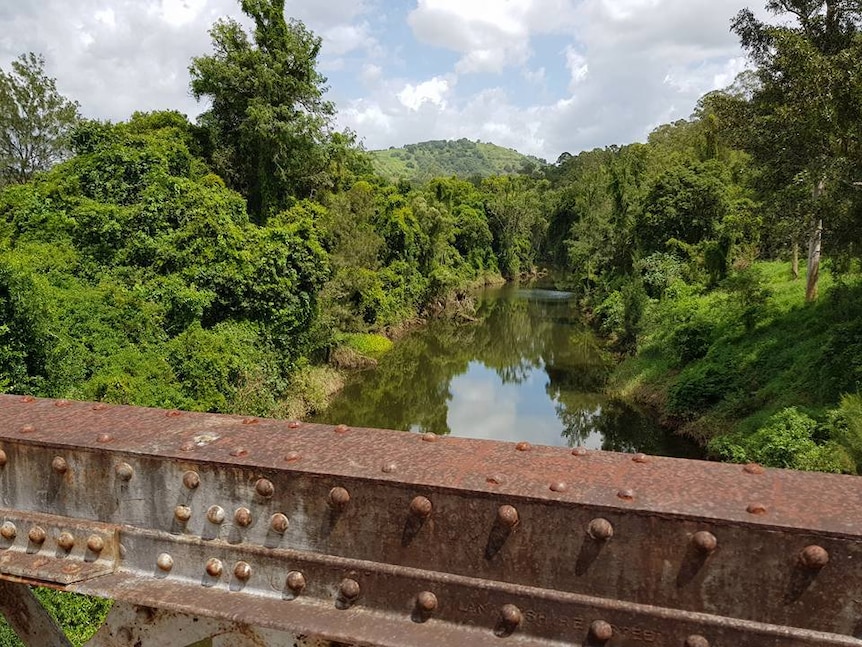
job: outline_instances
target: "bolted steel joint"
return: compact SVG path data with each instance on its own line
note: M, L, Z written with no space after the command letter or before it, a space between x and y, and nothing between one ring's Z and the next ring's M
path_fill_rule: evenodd
M255 487L255 491L257 495L263 498L271 498L274 494L274 487L273 483L269 479L262 478L256 481Z
M695 533L692 537L692 545L700 552L705 555L711 554L718 548L718 542L716 537L712 533L704 531Z
M423 496L417 496L411 501L409 509L410 509L410 513L416 517L423 519L427 519L431 514L433 510L433 504L429 499Z
M234 568L234 576L239 580L244 582L249 580L252 573L252 568L247 562L241 561L237 562Z
M251 526L253 522L253 519L251 511L248 508L242 507L235 511L234 518L235 523L239 526L245 528Z
M17 529L14 523L7 521L0 525L0 536L5 540L10 541L14 541L17 535Z
M279 513L275 513L270 520L270 527L275 533L283 535L289 528L289 521L286 515Z
M8 462L8 458L6 453L4 450L0 449L0 467L4 467L7 463Z
M223 573L223 564L220 559L214 558L210 558L207 562L205 568L207 574L211 577L216 578L220 578Z
M519 521L519 515L517 509L510 505L504 505L499 507L497 515L497 519L500 525L506 528L511 529L518 525Z
M799 555L799 563L805 568L811 570L820 570L828 564L830 557L828 551L820 546L816 545L810 545L803 549Z
M47 533L42 527L38 526L34 526L29 530L28 534L28 538L31 543L38 545L42 545L46 541L47 537Z
M56 473L61 474L65 474L68 470L68 463L63 457L57 456L52 461L52 468Z
M292 571L287 574L286 581L286 585L289 590L293 592L294 595L299 595L305 588L307 584L304 574L298 571Z
M423 591L418 594L416 600L416 609L422 614L426 616L432 614L438 607L438 601L437 597L433 592L427 591Z
M513 604L505 604L500 609L500 618L495 633L498 637L507 637L516 631L523 621L523 615L519 607Z
M684 643L684 647L710 647L709 641L704 637L700 635L693 634L687 637Z
M590 635L596 640L603 643L610 641L614 634L613 627L608 622L601 620L595 620L590 627Z
M197 489L200 485L200 478L198 473L193 471L188 471L184 473L182 480L184 487L190 490Z
M226 513L224 509L218 505L214 505L207 509L206 516L207 520L211 523L216 525L220 525L224 522Z
M161 553L157 558L157 566L161 571L165 572L169 572L173 569L174 561L171 555L167 553Z
M356 580L349 578L344 578L339 587L339 606L342 608L346 608L354 604L361 594L361 588L359 584Z
M134 470L130 464L124 462L117 465L115 469L115 472L118 479L128 482L133 478L134 474Z
M104 540L101 536L95 535L89 535L87 542L87 548L92 552L98 554L102 552L105 548L105 544Z
M64 531L58 536L57 543L59 547L67 552L71 551L75 544L75 538L70 532Z
M174 510L174 516L176 520L182 524L186 523L190 520L192 513L190 506L181 505L177 505Z
M329 492L327 500L330 507L337 510L342 510L350 503L350 494L344 487L333 487Z
M588 526L587 533L593 539L597 541L608 541L613 537L614 533L613 525L607 520L603 518L597 518L592 520Z

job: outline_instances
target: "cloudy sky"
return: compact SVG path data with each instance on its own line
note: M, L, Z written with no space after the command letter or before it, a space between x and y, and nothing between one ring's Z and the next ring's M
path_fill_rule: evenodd
M340 124L356 131L370 150L432 139L466 138L494 142L554 161L560 153L640 140L656 125L689 116L699 96L713 89L727 86L746 65L736 39L729 31L729 22L747 0L286 0L287 14L299 18L325 40L319 68L329 78L329 96L338 106ZM122 120L136 110L175 108L194 118L203 108L189 94L187 69L191 57L212 51L207 29L221 16L242 17L237 0L0 0L0 65L5 69L18 54L31 50L45 55L48 71L64 94L79 101L86 116ZM758 10L762 0L748 0Z

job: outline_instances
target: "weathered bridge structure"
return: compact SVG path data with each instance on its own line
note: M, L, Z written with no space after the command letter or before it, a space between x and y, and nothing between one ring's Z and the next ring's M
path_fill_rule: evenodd
M115 599L114 608L89 645L132 646L348 644L392 647L437 645L667 647L805 647L862 646L862 480L848 476L802 473L746 466L441 437L400 432L150 409L0 395L0 610L27 645L57 647L68 644L29 589L32 584Z

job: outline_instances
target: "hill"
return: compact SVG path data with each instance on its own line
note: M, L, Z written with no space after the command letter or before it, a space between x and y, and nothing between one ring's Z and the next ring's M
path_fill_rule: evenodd
M545 161L535 157L522 154L514 150L483 142L461 139L451 141L439 140L407 145L403 147L370 152L375 170L379 174L391 180L405 179L418 182L426 181L434 177L457 176L464 178L475 176L486 176L511 174L545 165Z

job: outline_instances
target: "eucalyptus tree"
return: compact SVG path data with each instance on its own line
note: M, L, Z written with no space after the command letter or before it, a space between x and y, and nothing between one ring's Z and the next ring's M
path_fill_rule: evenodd
M809 235L808 275L806 300L816 300L822 240L825 232L837 246L858 242L860 191L859 163L862 159L862 6L861 0L769 0L766 6L769 11L791 21L774 24L759 21L748 8L737 14L732 26L756 67L756 84L749 95L727 103L738 127L739 142L750 152L760 168L764 185L777 196L791 192L799 209L792 209L788 218L797 219L801 208Z
M37 172L46 170L64 158L70 152L68 135L79 119L78 104L59 93L54 79L47 76L44 70L45 62L44 58L31 52L20 56L12 62L10 71L0 70L0 185L27 182Z

